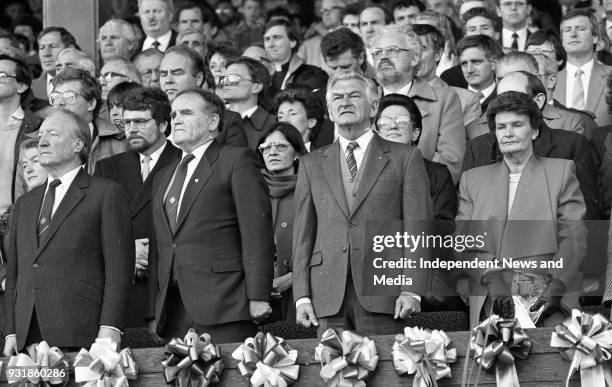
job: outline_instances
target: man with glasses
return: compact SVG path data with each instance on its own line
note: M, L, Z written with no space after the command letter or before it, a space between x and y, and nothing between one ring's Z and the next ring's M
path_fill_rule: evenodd
M330 69L327 65L321 52L321 41L326 34L342 26L342 12L346 6L345 0L321 0L321 6L322 24L325 29L325 34L320 33L304 41L298 50L297 54L304 60L306 64L316 66L330 73Z
M105 102L109 91L116 85L123 82L130 82L141 83L140 75L137 69L133 63L122 59L113 59L106 62L100 71L99 81L101 86L101 98Z
M451 93L447 90L431 86L426 81L419 78L414 78L414 69L418 67L420 61L421 43L418 37L410 26L400 26L392 25L385 27L375 35L372 41L372 54L375 61L376 77L383 87L385 95L393 93L405 95L412 98L423 112L423 132L418 146L425 158L444 164L448 167L455 182L459 180L463 155L465 151L465 132L460 100L456 93Z
M160 88L159 68L164 54L155 49L148 49L143 51L137 55L133 62L137 69L140 75L143 87L153 87Z
M11 204L26 191L26 187L18 160L20 143L25 140L27 135L37 130L43 121L28 110L24 110L21 105L21 97L28 89L31 83L31 74L26 64L21 60L2 54L0 58L0 133L2 140L0 144L0 214L4 213Z
M190 328L209 333L218 343L237 342L254 335L258 330L253 322L263 321L272 311L269 302L272 289L274 250L271 207L266 184L258 169L255 152L246 148L223 146L214 140L222 123L224 112L223 102L215 94L199 89L189 89L178 94L172 102L172 131L174 143L183 151L180 163L167 167L155 176L153 184L152 205L154 242L150 246L150 282L150 293L153 298L148 316L154 317L149 326L150 331L168 340L181 335Z
M529 0L500 0L498 9L498 13L502 19L502 24L501 43L504 48L509 48L513 50L521 51L525 51L525 45L530 33L527 27L528 18L531 11L531 5Z
M56 75L53 81L54 90L49 97L49 102L55 109L66 109L78 115L88 124L92 140L92 144L87 167L90 174L94 172L97 161L128 150L125 134L120 132L108 121L99 117L98 112L101 107L101 88L99 82L87 71L82 69L69 67Z
M229 63L226 70L225 76L222 76L220 81L221 95L225 102L229 104L229 110L237 113L241 115L243 124L243 129L248 141L248 145L251 149L255 150L259 140L267 135L270 127L276 122L276 118L261 107L260 102L264 97L266 92L270 86L270 77L266 68L260 63L250 58L242 57Z
M196 51L184 46L177 46L169 49L161 61L159 71L161 88L172 102L178 93L191 88L207 89L206 74L211 72L206 70L203 58ZM222 129L218 134L216 140L224 144L235 146L247 147L247 139L245 135L239 115L225 110L225 114Z
M99 161L94 174L114 181L123 186L130 200L130 213L135 242L136 265L134 282L130 299L130 306L127 317L127 327L144 326L148 311L149 300L147 286L149 267L149 246L152 229L151 198L154 176L166 166L177 163L181 156L181 151L166 139L166 135L170 128L170 118L171 106L165 93L156 88L139 88L130 92L124 100L122 124L129 144L130 150Z
M427 275L420 275L415 271L410 272L414 282L388 297L365 295L365 278L366 225L368 221L403 221L403 232L417 232L411 220L432 220L432 206L428 179L421 154L417 148L384 140L373 132L373 121L377 113L379 99L378 90L372 81L358 72L335 72L330 79L327 94L328 109L339 134L338 141L329 146L313 152L301 160L295 192L296 214L293 237L293 294L296 301L296 321L306 327L317 326L319 337L328 327L355 330L364 335L388 334L401 328L410 315L421 311L420 298L428 288Z

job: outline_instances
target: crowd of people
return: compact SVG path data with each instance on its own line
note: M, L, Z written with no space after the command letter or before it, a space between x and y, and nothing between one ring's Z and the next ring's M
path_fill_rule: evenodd
M585 258L597 255L588 243L589 221L609 221L612 201L612 53L612 0L601 3L542 0L314 0L117 0L112 2L113 18L100 22L95 59L83 52L68 26L42 26L40 1L8 1L0 18L0 192L3 322L5 356L42 340L68 350L88 347L96 337L108 337L120 344L126 328L146 326L151 340L160 345L192 328L211 334L216 343L240 341L255 334L261 324L282 321L302 327L353 329L367 335L394 334L410 323L414 313L434 311L466 311L471 327L490 314L517 318L523 327L552 326L581 306L584 279L594 274L605 304L612 299L612 266L604 279L606 261L597 267ZM381 294L372 291L368 236L373 224L399 224L402 232L475 235L485 230L490 236L484 245L457 252L440 249L425 255L457 260L512 258L524 262L563 262L562 267L518 266L451 272L406 268L399 272L410 281Z

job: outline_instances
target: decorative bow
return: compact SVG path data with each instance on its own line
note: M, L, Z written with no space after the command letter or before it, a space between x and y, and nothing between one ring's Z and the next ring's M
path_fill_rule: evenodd
M7 368L7 378L9 384L32 386L30 385L41 386L60 385L69 380L70 362L69 358L57 347L50 347L46 341L42 341L27 348L28 355L21 353L16 356L10 356ZM19 372L9 372L12 367ZM30 372L31 376L27 376Z
M248 338L232 353L232 357L239 361L238 368L243 376L252 374L250 381L253 387L263 386L266 387L285 387L295 383L299 375L299 365L295 365L298 354L297 350L293 350L283 339L272 335L260 332L254 337Z
M451 378L451 370L447 363L452 363L456 361L456 349L449 349L450 343L451 342L445 332L436 330L432 331L414 327L406 327L403 334L397 334L393 345L392 354L393 363L398 375L407 374L416 374L413 381L413 387L438 387L437 380L446 377Z
M117 353L117 344L108 338L97 338L89 350L82 348L76 356L74 361L75 373L75 381L89 387L129 387L128 379L132 380L137 378L137 365L129 348L125 348L121 352Z
M517 319L502 319L496 315L491 315L489 318L473 329L470 341L471 348L476 352L475 361L488 371L496 363L496 378L498 386L511 387L520 387L515 366L515 358L523 359L527 358L532 346L531 340L519 325Z
M174 338L166 345L169 357L161 363L163 368L166 381L169 384L173 382L180 387L205 387L211 384L219 382L220 377L223 371L223 364L221 359L219 347L211 343L211 335L204 333L198 337L194 329L190 329L183 339Z
M612 386L612 373L610 360L612 359L612 323L599 314L591 315L574 309L570 318L561 324L557 325L551 337L551 346L560 348L563 359L572 361L566 381L566 386L570 385L569 380L576 370L580 371L582 386Z
M320 374L321 378L331 387L366 387L365 381L372 373L376 368L378 361L377 349L374 342L368 338L349 331L343 331L339 337L337 330L329 329L323 333L320 344L315 349L315 359L321 362L322 366Z

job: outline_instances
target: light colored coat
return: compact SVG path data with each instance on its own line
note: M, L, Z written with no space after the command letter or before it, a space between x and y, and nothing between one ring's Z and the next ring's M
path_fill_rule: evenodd
M464 172L460 182L459 205L456 221L472 221L476 220L491 221L486 224L470 222L458 223L459 232L464 235L482 232L482 226L486 227L488 243L484 250L479 249L466 252L462 259L468 260L477 254L501 258L506 257L538 257L547 261L564 257L564 268L550 273L562 280L568 286L575 281L575 275L586 253L586 228L581 221L585 216L586 208L579 184L575 174L575 163L570 160L543 158L532 156L522 172L513 203L512 210L508 216L509 169L504 161L494 164L476 168ZM478 323L481 309L486 297L486 289L480 282L482 273L472 270L470 282L470 326ZM564 297L563 304L572 304L570 297ZM524 219L530 222L516 222Z
M595 115L595 122L600 126L612 124L612 115L609 111L608 105L606 101L606 96L608 92L607 83L607 78L612 68L608 66L596 61L593 66L589 83L589 87L587 95L585 110L589 111ZM557 78L558 82L554 91L554 98L564 104L566 100L566 91L567 71L564 69L558 73Z
M366 296L362 294L365 267L363 250L369 247L364 237L367 221L403 221L405 229L412 230L415 226L408 221L432 219L432 206L428 179L422 156L416 147L390 142L374 135L362 163L362 176L351 207L347 202L341 171L340 157L344 157L338 141L326 147L317 149L301 159L295 195L296 216L294 225L293 244L293 292L295 300L310 296L317 317L333 316L340 310L344 297L350 259L351 274L360 304L369 312L393 314L396 297ZM425 276L413 276L413 286L407 290L417 294L426 294L429 279Z

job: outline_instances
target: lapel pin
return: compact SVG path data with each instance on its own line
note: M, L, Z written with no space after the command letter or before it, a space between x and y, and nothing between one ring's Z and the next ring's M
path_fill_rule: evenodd
M171 197L169 201L170 201L170 204L174 204L176 200L175 197Z
M378 156L379 161L381 158L382 160L382 156Z
M197 179L194 179L194 182L197 183L199 182L199 179L195 178Z

